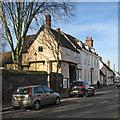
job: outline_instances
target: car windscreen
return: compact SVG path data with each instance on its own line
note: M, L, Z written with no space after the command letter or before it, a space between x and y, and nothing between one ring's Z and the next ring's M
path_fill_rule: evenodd
M18 88L15 92L14 94L29 94L30 88Z
M72 86L82 86L84 84L81 82L74 82L73 81Z

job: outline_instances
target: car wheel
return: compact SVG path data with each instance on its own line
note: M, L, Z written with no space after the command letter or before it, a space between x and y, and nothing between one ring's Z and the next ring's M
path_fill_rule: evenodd
M34 111L35 110L39 110L40 108L40 102L39 101L35 101L34 105L33 106Z
M60 98L58 96L55 101L56 106L57 105L60 104Z

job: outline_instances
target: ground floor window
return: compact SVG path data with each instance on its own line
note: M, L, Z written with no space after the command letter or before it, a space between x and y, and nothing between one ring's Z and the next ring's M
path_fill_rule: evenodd
M69 87L69 78L64 78L63 81L63 88L65 89Z

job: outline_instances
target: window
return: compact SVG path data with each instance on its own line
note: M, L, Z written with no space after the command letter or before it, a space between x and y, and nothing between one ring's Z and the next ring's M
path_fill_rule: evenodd
M73 86L83 86L83 82L74 82L70 85Z
M43 89L40 85L39 87L34 88L34 92L37 93L43 93L44 90Z
M74 57L78 58L77 57L77 53L75 52L74 52Z
M68 49L66 49L66 55L70 55L70 50Z
M15 92L14 94L29 94L30 88L18 88Z
M93 66L93 57L91 55L91 66Z
M78 55L78 60L80 64L80 52Z
M90 55L88 55L88 65L90 65Z
M46 93L47 92L49 93L52 92L54 91L46 86L43 86L43 87Z
M86 76L87 74L85 69L84 75L84 79L86 82Z
M43 52L43 46L39 46L38 48L38 52Z
M99 60L97 58L97 66L99 69Z
M84 63L86 66L86 52L84 55Z

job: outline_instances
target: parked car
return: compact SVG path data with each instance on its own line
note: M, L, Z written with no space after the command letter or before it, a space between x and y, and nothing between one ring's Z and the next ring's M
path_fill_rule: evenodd
M20 107L31 107L35 110L39 110L40 108L40 106L48 104L60 104L60 96L59 94L55 92L51 89L44 85L34 85L32 86L20 87L15 90L13 94L12 102L12 106L15 108Z
M69 97L71 97L75 95L84 96L93 95L93 97L95 93L95 89L92 85L91 86L89 82L83 81L73 81L70 86L68 91Z

